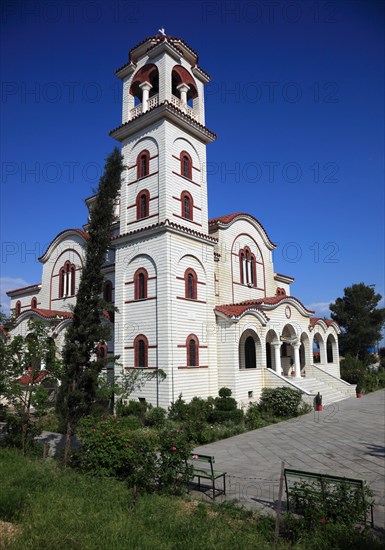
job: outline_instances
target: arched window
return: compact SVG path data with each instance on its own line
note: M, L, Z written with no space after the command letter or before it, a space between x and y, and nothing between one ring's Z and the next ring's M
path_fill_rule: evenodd
M198 281L196 272L192 269L190 268L185 271L184 277L185 283L185 298L192 300L196 300L197 298L197 281Z
M96 350L97 360L101 362L101 366L102 368L106 368L107 367L108 359L108 353L107 344L105 343L99 343L97 346Z
M250 250L247 246L241 249L239 253L240 273L240 282L251 287L257 287L256 266L256 260L254 254L252 254Z
M189 179L192 179L192 161L191 157L186 151L182 151L180 155L180 171L181 175Z
M103 288L103 298L106 302L111 303L112 303L112 283L110 280L106 280L104 283Z
M333 349L334 340L332 336L330 334L327 339L326 346L327 357L327 361L328 363L332 363L334 362Z
M15 305L15 314L17 318L21 313L21 302L19 301L17 301Z
M37 298L33 297L31 301L31 307L32 309L36 309L37 307Z
M182 217L192 221L193 219L193 199L191 195L191 194L186 191L183 191L181 195L182 215Z
M142 190L137 196L136 202L137 214L137 220L139 220L145 218L149 216L149 195L150 197L148 190Z
M187 354L187 366L199 366L199 343L198 339L194 334L190 334L187 338L186 342Z
M136 368L148 368L148 342L147 338L143 335L138 335L134 341L134 363Z
M140 300L148 298L147 291L147 287L148 273L145 268L140 268L135 272L134 277L134 300Z
M149 175L149 166L150 154L148 150L144 150L139 153L139 154L137 158L137 179L139 179Z
M251 335L246 338L244 350L245 354L245 368L256 368L256 351L254 339Z
M76 269L75 265L71 264L70 261L66 261L63 267L59 271L59 293L58 297L61 298L75 295L76 281Z

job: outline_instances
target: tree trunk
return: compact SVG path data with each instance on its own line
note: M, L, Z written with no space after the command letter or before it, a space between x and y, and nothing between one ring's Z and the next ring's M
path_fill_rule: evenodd
M68 420L67 423L66 437L65 441L64 454L64 464L65 468L67 466L71 451L71 439L73 431L72 426L72 424L70 420Z

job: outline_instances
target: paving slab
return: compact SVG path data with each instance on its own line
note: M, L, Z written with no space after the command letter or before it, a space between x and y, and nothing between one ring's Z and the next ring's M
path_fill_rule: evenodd
M227 472L227 494L225 499L236 499L249 508L258 507L273 509L277 506L281 461L285 462L286 467L315 472L365 479L373 492L375 501L374 518L376 527L385 530L385 389L367 395L360 399L352 398L327 406L322 412L313 412L295 419L265 427L223 440L194 448L195 452L214 456L216 469Z

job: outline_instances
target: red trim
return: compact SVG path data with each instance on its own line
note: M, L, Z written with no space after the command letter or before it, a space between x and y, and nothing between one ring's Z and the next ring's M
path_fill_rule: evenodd
M150 154L148 150L143 150L138 154L136 162L137 170L137 179L140 179L149 175L149 168Z
M187 298L185 297L177 296L176 299L182 300L194 303L206 304L207 302L202 300L192 299Z
M134 364L136 368L148 368L148 342L147 337L140 333L134 340ZM140 365L140 362L145 363ZM143 342L143 344L140 343Z
M37 299L38 298L34 297L31 300L31 309L36 309L37 307Z
M148 295L148 283L147 285L148 278L148 274L147 270L143 268L139 268L134 275L134 300L140 300L147 299Z
M197 300L197 284L198 278L196 272L191 268L187 268L184 274L185 286L185 298L191 300Z
M142 189L138 194L136 198L136 205L137 209L136 212L136 216L137 220L140 220L149 217L149 204L150 194L148 190L146 189Z
M179 219L181 219L198 226L201 227L202 227L202 224L199 223L188 219L184 217L177 214L173 213L173 216Z
M152 63L148 63L138 70L133 77L131 86L129 91L130 95L137 97L141 99L142 95L142 91L140 85L147 81L153 86L156 80L159 80L159 76L158 67Z
M56 266L59 260L63 255L68 253L69 252L73 252L78 258L81 266L78 270L82 269L83 265L83 261L80 255L75 249L70 248L63 251L56 260L54 264L53 268L51 272L50 287L50 306L51 308L51 304L54 299L52 299L52 284L53 278L58 275L54 275L54 271L56 270ZM60 289L59 287L59 291L60 293ZM60 270L59 273L60 275ZM60 288L60 283L59 286Z
M188 152L183 150L180 154L180 175L181 175L185 178L192 180L192 168L193 164L192 159L189 153Z
M199 366L199 341L196 335L190 333L186 339L187 366L190 367L194 367ZM195 362L194 359L194 354L195 356Z
M127 186L133 185L133 184L143 180L159 173L160 172L156 171L151 173L141 178L138 178L132 181L127 183Z
M193 221L193 215L194 201L192 196L188 191L184 190L181 194L181 213L182 217L190 221Z
M183 370L181 369L187 370L191 370L189 371L196 369L207 369L208 367L209 366L204 366L198 365L200 366L177 366L178 370Z
M153 297L148 297L144 299L132 300L128 300L123 303L127 304L142 302L152 300L154 300L158 297L154 296L151 296Z
M187 95L187 99L194 99L198 97L197 87L194 79L190 73L181 65L175 65L172 70L172 77L176 87L182 84L182 83L188 85L190 89L188 90Z
M134 284L135 281L133 280L131 281L125 282L125 285L129 285ZM154 280L158 277L154 276L153 277L149 277L148 276L147 281Z
M96 353L98 360L103 360L103 368L107 368L108 358L108 351L107 344L102 342L101 342L97 344L96 349Z
M126 226L127 225L129 225L140 222L141 221L149 219L154 217L158 217L158 213L156 213L151 215L150 215L144 218L133 220L135 221L127 222Z
M187 178L180 173L173 171L172 172L173 174L178 176L182 178L186 181L188 181L193 184L197 186L201 187L201 184L198 183L189 178Z
M18 317L21 313L21 302L22 301L18 300L15 305L15 316Z
M137 203L136 202L132 204L128 206L127 205L127 209L131 209L132 208L137 207ZM149 202L150 202L159 198L158 194L157 196L155 196L149 197Z

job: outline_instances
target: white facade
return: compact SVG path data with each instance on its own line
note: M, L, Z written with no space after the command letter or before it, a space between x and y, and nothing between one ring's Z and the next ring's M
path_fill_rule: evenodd
M168 375L163 382L151 381L136 395L165 408L182 393L184 398L215 396L222 385L231 388L236 399L243 404L258 399L263 386L286 385L301 387L305 376L331 381L346 395L350 391L339 378L338 327L334 322L314 318L298 299L290 296L291 277L275 273L272 254L275 247L265 230L252 214L238 213L208 221L206 147L217 136L204 126L204 85L210 78L197 64L197 54L181 40L158 34L132 49L128 63L115 73L123 82L122 124L110 134L121 143L126 170L117 202L111 249L105 264L105 298L112 301L118 310L110 323L113 336L107 346L109 355L120 355L119 363L124 368L162 369ZM43 264L42 282L27 288L10 291L11 305L19 314L16 332L26 331L28 318L37 316L51 322L58 347L62 347L64 331L71 318L68 306L74 304L84 259L84 249L88 237L86 224L83 229L68 229L56 236L40 260ZM318 344L320 363L313 366L313 340ZM89 208L95 197L86 200Z

